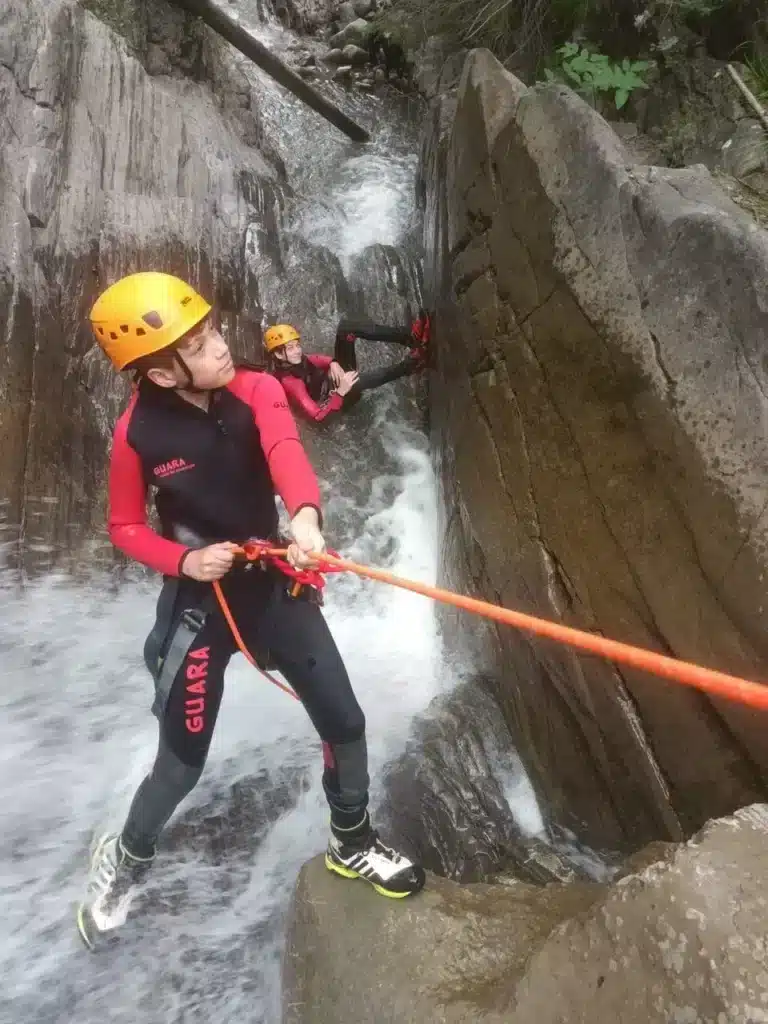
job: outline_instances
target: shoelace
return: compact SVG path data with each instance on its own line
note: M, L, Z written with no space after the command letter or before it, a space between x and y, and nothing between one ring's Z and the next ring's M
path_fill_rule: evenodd
M405 859L404 856L398 853L393 849L388 847L381 841L377 832L373 832L371 836L372 841L366 852L384 853L392 862L396 864Z
M92 885L93 891L103 895L108 893L116 879L118 866L117 859L112 857L112 850L108 849L106 843L100 854L100 861L96 870ZM116 854L116 846L114 850Z

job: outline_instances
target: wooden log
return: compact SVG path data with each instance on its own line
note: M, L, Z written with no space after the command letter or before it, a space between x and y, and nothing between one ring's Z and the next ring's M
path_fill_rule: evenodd
M288 67L236 20L226 13L212 0L171 0L178 6L199 17L212 29L303 102L322 116L355 142L368 142L370 134Z

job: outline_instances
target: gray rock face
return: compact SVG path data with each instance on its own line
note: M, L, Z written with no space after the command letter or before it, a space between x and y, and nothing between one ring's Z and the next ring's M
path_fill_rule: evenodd
M2 336L0 386L0 494L4 517L35 547L74 545L78 536L103 522L103 506L94 496L104 493L105 439L127 392L127 382L117 388L111 369L94 344L83 320L98 290L120 274L157 265L191 276L228 307L242 277L242 242L247 222L272 209L280 194L278 168L243 141L242 123L232 108L231 71L221 66L218 72L222 92L231 98L218 104L210 90L187 80L150 77L137 59L127 53L124 41L78 4L64 0L9 0L0 12L0 179L0 332Z
M712 823L686 845L671 846L661 857L610 887L577 883L539 887L524 885L461 885L430 875L425 891L413 899L395 901L379 898L361 881L349 882L330 875L318 857L303 868L297 886L284 961L284 1024L350 1024L360 1020L406 1024L433 1020L452 1024L617 1024L664 1024L701 1021L752 1024L768 1020L768 975L766 971L764 878L768 869L768 807L757 805Z
M445 94L434 104L422 161L427 287L438 305L438 365L431 393L433 428L443 486L444 582L463 592L751 678L768 677L768 646L765 637L768 465L765 454L768 236L722 194L702 167L676 171L635 165L607 124L566 87L526 87L482 50L468 58L457 95ZM715 816L763 797L768 773L764 717L736 704L593 659L467 615L446 615L447 636L463 631L480 671L490 676L508 728L545 807L594 845L632 849L653 838L679 839Z
M297 31L313 34L331 23L336 14L337 0L285 0L287 14L286 21Z
M758 121L746 118L739 121L732 135L721 149L721 161L725 170L737 178L744 178L766 167L768 163L768 150L765 143L766 128Z
M386 821L386 831L395 844L432 871L457 881L486 881L502 871L514 874L518 880L533 882L573 880L581 875L546 843L546 836L533 834L540 826L536 806L525 807L530 800L519 760L510 749L501 710L479 679L463 684L448 695L437 698L414 727L406 752L389 767L384 780L387 802L376 811L376 822ZM526 832L519 824L510 805L510 794L519 793L519 806L527 811Z
M358 17L353 4L349 2L343 2L338 7L336 16L340 25L345 26L355 21Z
M368 63L368 55L367 51L358 46L352 44L348 44L343 48L342 53L345 62L358 66Z
M359 47L363 47L372 31L372 27L368 22L363 19L356 19L330 38L329 45L333 48L343 48L348 45L354 45Z
M440 37L432 36L427 39L415 56L414 82L419 91L429 100L456 87L460 79L466 58L466 50L455 51Z
M516 1019L549 1022L650 1021L729 1021L750 1024L768 1020L768 974L765 970L766 944L765 934L766 902L762 881L766 867L767 806L755 805L711 824L690 843L670 851L665 859L621 880L599 904L595 904L587 914L558 928L531 960L517 995Z

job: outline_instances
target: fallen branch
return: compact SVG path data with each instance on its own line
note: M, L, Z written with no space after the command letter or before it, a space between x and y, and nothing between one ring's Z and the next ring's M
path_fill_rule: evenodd
M313 109L355 142L369 142L370 134L289 68L266 47L252 36L250 32L217 6L212 0L172 0L176 5L201 18L207 25L308 106Z
M756 97L729 62L726 66L731 77L747 102L752 108L763 125L768 131L768 115Z

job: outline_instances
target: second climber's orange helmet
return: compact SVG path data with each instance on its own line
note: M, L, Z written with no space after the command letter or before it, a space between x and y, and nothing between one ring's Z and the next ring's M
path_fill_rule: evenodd
M209 314L211 307L190 285L175 276L158 272L143 272L127 276L119 280L100 295L90 312L89 319L98 343L117 369L121 370L140 358L160 351L178 341Z
M271 353L276 349L293 341L300 341L300 334L293 326L285 324L278 324L267 329L264 335L264 344L267 352Z

